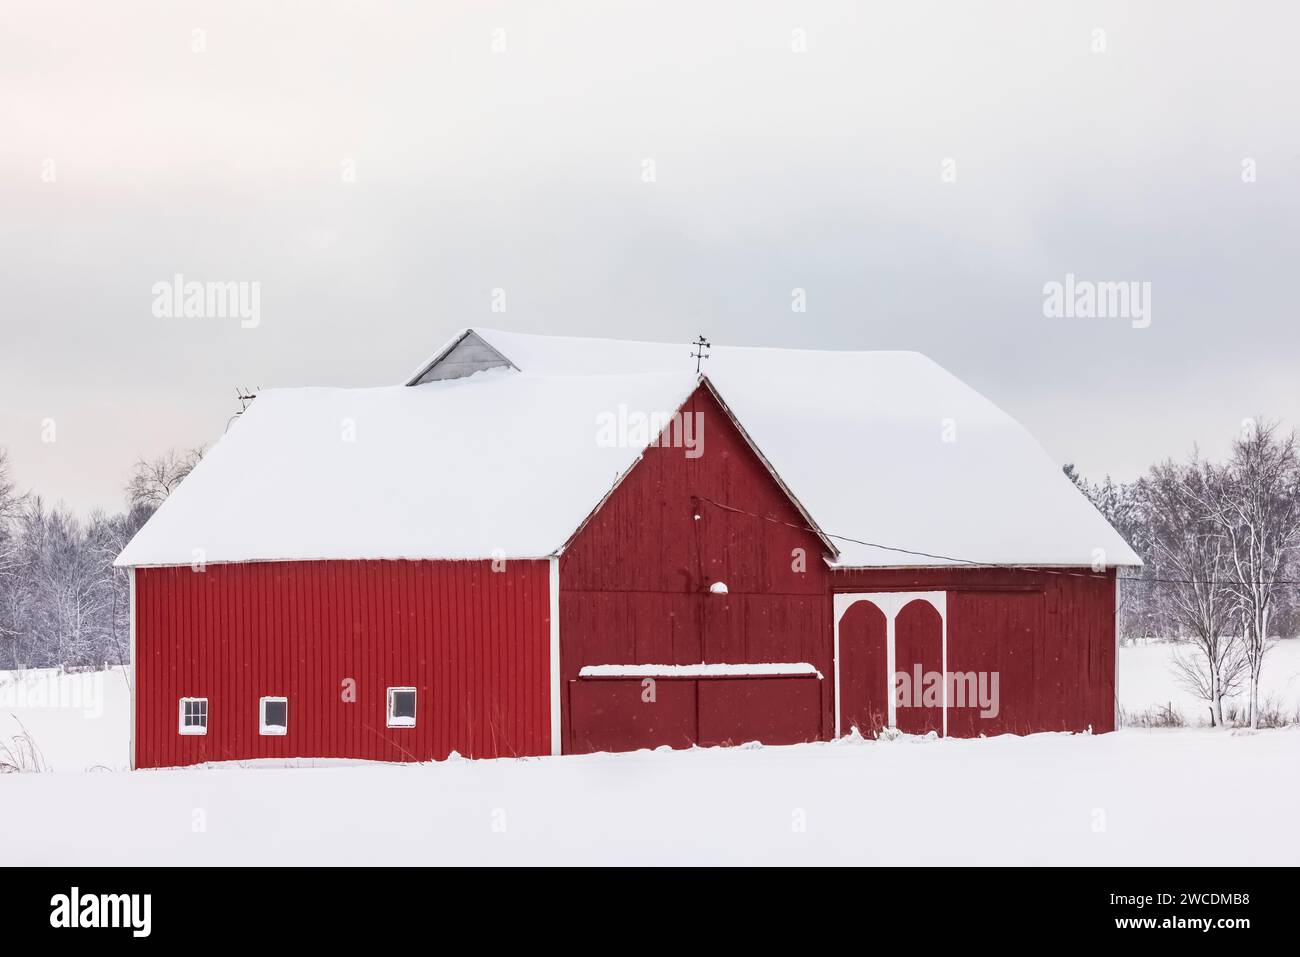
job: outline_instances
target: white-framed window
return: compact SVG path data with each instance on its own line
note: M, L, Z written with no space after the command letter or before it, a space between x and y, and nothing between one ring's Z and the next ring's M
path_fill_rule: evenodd
M387 691L387 726L391 728L398 727L414 727L416 723L416 689L412 687L389 687Z
M208 698L182 697L179 702L179 723L178 730L181 735L205 735L207 731L208 709Z
M285 735L287 731L287 697L265 696L260 698L259 707L259 734L264 735Z

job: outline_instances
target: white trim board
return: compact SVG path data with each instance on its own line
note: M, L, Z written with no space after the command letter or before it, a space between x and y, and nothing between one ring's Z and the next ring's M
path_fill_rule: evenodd
M583 666L579 672L579 677L742 677L791 676L823 677L814 665L804 662L777 663L715 664L702 663L681 665L671 664L608 664Z
M129 647L130 689L129 766L131 770L137 769L137 665L137 609L136 570L133 566L129 570Z
M1120 730L1121 726L1119 659L1121 632L1122 606L1121 578L1117 570L1113 577L1113 600L1114 604L1113 623L1114 636L1113 683L1113 730Z
M550 727L551 755L558 755L562 754L561 739L561 693L559 600L560 588L559 557L550 557L549 562L549 641Z

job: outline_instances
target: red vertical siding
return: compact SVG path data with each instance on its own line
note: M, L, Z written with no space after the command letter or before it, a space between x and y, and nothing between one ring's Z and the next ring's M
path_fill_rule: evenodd
M698 686L699 745L739 745L755 739L771 745L793 744L816 740L822 736L823 708L832 691L826 681L813 677L779 677L700 680Z
M569 698L573 728L565 749L572 753L589 753L597 751L621 751L639 747L656 748L662 746L685 748L698 742L698 681L670 679L655 680L651 702L649 690L639 679L594 679L572 683Z
M817 535L800 529L805 520L711 394L702 387L686 403L682 412L702 417L702 454L692 459L682 447L652 447L569 545L561 557L560 628L563 726L571 734L573 694L583 665L802 662L814 664L828 680L833 671L824 547ZM783 697L771 706L784 713L790 701L814 710L815 721L783 722L778 736L827 736L833 728L833 691L813 694L802 684L774 682L762 686ZM633 721L622 712L643 705L630 685L626 701L610 702L615 689L603 686L581 695L580 723L598 714L624 721L625 728L663 728L676 741L683 723L675 717ZM756 707L735 687L701 683L698 692L733 713ZM706 721L702 710L695 731L751 739L769 725L750 721L755 733L745 737L746 723L727 723L721 714ZM611 734L584 724L566 744L571 750L588 750L596 740L608 747ZM628 730L619 748L654 746L661 738ZM716 507L708 499L788 524L779 524ZM710 594L713 582L725 582L728 594Z
M549 754L549 647L548 562L514 560L495 573L488 562L262 562L209 566L201 573L187 568L143 568L136 571L137 766L146 767L262 757L332 757L406 761L444 758L452 749L474 757ZM417 687L417 725L410 728L386 728L386 688L392 686ZM203 736L178 735L178 701L183 695L209 698L209 732ZM259 735L258 700L273 694L289 698L288 734L280 737ZM343 700L346 679L355 681L355 702Z
M569 698L573 716L568 748L573 754L639 748L738 745L757 739L767 744L789 744L813 741L825 737L822 726L825 698L832 693L828 682L815 677L785 676L777 677L746 677L658 678L651 681L635 678L592 678L571 682Z
M941 591L947 593L947 650L949 671L998 672L999 713L981 717L979 708L949 709L948 733L953 737L1046 731L1114 731L1115 653L1115 570L1095 573L1083 568L1033 570L959 567L924 569L856 569L831 572L831 589L836 592L907 591Z
M956 737L1048 730L1079 730L1086 727L1089 720L1077 701L1079 690L1061 662L1074 656L1073 642L1048 634L1044 608L1046 591L996 592L964 591L951 594L949 604L949 669L955 671L998 676L997 714L991 706L986 714L968 701L966 707L952 709L949 716L949 732Z

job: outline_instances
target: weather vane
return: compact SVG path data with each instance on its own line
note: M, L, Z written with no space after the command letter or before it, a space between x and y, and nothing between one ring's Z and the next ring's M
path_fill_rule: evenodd
M697 349L689 354L696 359L696 370L697 374L701 371L700 369L702 360L709 357L708 350L712 345L701 333L692 344Z

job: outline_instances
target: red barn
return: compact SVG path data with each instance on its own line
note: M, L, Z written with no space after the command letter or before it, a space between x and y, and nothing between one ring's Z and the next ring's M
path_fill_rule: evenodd
M699 376L683 345L530 336L481 329L462 332L398 387L264 390L117 559L132 570L133 762L138 768L253 758L332 757L399 761L572 753L645 747L805 742L893 727L905 732L964 735L1114 728L1116 569L1139 560L1018 423L920 354L716 348Z

